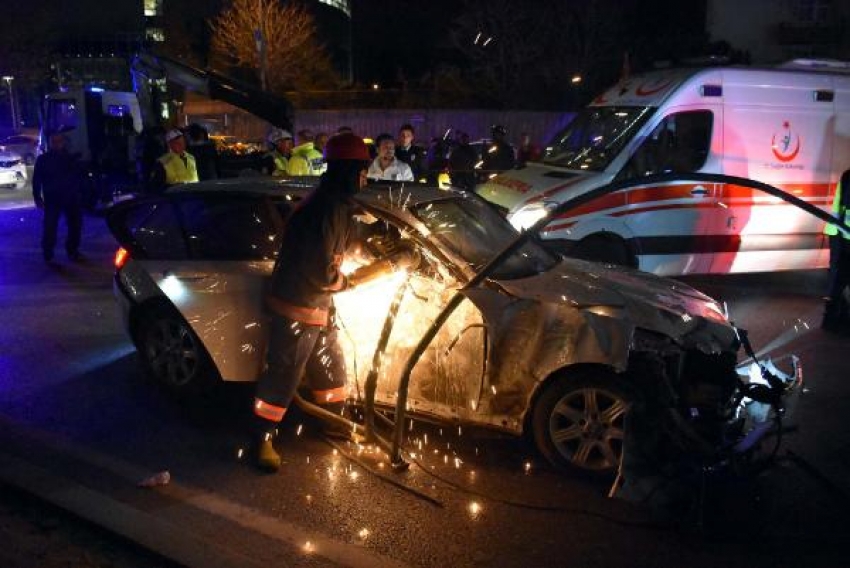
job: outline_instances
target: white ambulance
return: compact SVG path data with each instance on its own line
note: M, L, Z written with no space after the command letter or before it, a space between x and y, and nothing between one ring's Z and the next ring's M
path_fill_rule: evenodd
M611 182L637 180L638 185L612 193L554 219L541 235L555 246L577 256L630 265L661 275L749 272L816 268L828 266L828 245L822 233L824 222L778 198L747 187L726 183L696 183L692 180L639 184L640 178L656 174L712 173L747 178L772 185L829 211L841 172L850 167L850 64L831 61L797 60L776 68L726 67L660 70L624 80L595 99L548 145L540 162L500 174L475 189L480 195L505 209L511 222L520 229L534 224L556 204Z

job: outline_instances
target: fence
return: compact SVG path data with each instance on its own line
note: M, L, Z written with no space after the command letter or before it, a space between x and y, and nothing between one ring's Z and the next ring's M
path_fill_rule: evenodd
M568 124L575 114L571 112L547 112L484 110L396 109L382 110L378 109L348 110L296 110L295 130L309 129L315 132L333 133L341 126L347 126L361 136L373 138L384 132L395 135L402 124L409 123L414 126L419 143L425 145L430 138L443 136L447 130L462 130L468 133L472 140L489 137L490 125L499 124L507 128L509 141L517 146L521 133L528 133L533 141L541 146L548 142L558 131ZM272 126L247 112L219 101L187 101L183 108L182 124L198 122L207 126L211 133L231 135L241 140L263 140Z

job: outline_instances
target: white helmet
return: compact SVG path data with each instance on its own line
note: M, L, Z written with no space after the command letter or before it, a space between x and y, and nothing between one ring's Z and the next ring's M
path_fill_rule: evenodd
M271 144L276 144L278 141L286 139L293 139L292 134L286 130L278 128L274 128L268 135L268 142Z

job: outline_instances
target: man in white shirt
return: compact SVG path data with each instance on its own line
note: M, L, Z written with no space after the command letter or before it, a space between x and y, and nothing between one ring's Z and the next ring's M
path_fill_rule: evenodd
M395 157L395 142L392 136L388 134L381 134L376 138L377 152L377 156L369 167L367 175L369 179L379 180L400 181L415 181L411 167Z

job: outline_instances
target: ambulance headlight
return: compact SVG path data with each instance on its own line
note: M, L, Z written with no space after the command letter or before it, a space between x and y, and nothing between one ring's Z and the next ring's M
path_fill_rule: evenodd
M532 226L549 214L550 211L555 208L555 203L543 202L536 202L524 206L508 217L511 224L518 230L524 230Z

